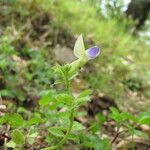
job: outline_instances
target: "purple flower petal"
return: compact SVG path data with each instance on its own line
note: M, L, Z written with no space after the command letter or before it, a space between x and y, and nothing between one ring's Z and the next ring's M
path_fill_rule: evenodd
M92 47L86 50L86 54L89 59L93 59L97 57L100 53L100 48L96 46L94 47Z

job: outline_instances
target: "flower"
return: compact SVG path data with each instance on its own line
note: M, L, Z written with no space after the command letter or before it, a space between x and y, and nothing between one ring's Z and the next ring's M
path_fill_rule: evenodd
M70 74L74 74L75 73L84 65L88 62L88 60L96 58L100 53L100 48L97 46L92 47L86 50L85 49L84 43L82 35L80 35L77 39L75 43L74 50L74 54L78 59L71 63L70 65L71 69L70 70Z
M100 53L100 48L96 46L95 46L93 47L92 47L86 50L86 55L88 58L89 59L93 59L97 57Z

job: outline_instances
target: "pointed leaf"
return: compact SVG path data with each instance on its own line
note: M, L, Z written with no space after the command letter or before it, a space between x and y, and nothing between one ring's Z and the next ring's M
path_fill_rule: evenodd
M63 137L64 135L64 134L60 128L56 127L52 127L47 130L53 135L59 137Z
M43 121L42 120L40 117L35 117L31 118L29 121L28 119L27 126L36 125L34 124L38 124Z
M79 98L84 97L90 96L89 95L93 92L89 89L85 90L84 91L80 93Z
M74 121L73 124L72 131L78 131L86 129L85 128L82 124L76 121Z
M52 91L48 91L47 94L42 97L39 101L39 105L44 106L49 104L49 103L52 99L53 92Z

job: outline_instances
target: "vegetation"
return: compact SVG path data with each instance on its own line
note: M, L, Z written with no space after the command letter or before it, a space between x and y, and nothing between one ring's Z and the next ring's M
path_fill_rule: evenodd
M149 80L150 74L149 67L150 61L149 46L146 42L145 38L139 35L135 28L136 22L126 17L122 11L123 3L118 0L114 0L115 6L112 5L106 0L105 15L97 0L92 1L86 0L82 1L76 0L37 0L25 1L9 0L3 1L0 1L0 102L0 144L2 148L23 149L41 149L45 150L56 149L93 149L97 150L120 149L131 149L142 148L142 142L149 143L150 107L150 85ZM93 60L87 61L92 58L88 56L88 51L93 50L100 47L100 56ZM85 47L83 41L82 36L77 36L82 33L85 38ZM140 147L137 142L137 136L140 141ZM69 58L73 57L72 61L68 63ZM96 46L96 47L88 49L86 48ZM74 47L74 42L77 37L77 39ZM74 57L72 49L74 49ZM62 57L66 59L58 59ZM79 59L74 58L75 56ZM149 144L144 145L149 146Z

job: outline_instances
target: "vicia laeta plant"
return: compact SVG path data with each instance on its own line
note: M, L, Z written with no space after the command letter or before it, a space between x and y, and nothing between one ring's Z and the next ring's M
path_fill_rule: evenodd
M55 111L53 113L56 115L50 117L56 120L53 127L51 127L47 130L51 133L50 134L58 138L54 140L57 141L57 144L54 142L55 145L50 147L44 148L42 149L45 150L52 150L57 149L55 150L61 149L62 146L66 143L68 139L72 139L77 140L76 138L77 134L73 134L75 130L76 131L79 131L85 128L78 122L73 120L77 114L77 111L79 107L89 101L89 94L92 92L89 90L87 90L79 94L79 96L74 96L71 90L71 82L72 80L76 75L81 67L89 60L97 57L100 53L100 49L96 46L85 50L85 48L83 40L82 35L80 35L77 40L74 47L74 53L77 58L79 58L70 64L66 64L62 66L58 65L53 68L58 77L58 80L54 83L56 84L60 83L64 84L64 88L63 92L60 93L53 90L50 91L40 99L39 104L44 107L48 108ZM62 111L56 111L54 110L58 110L58 109ZM52 136L51 137L48 139L52 139ZM53 143L53 141L50 142Z

